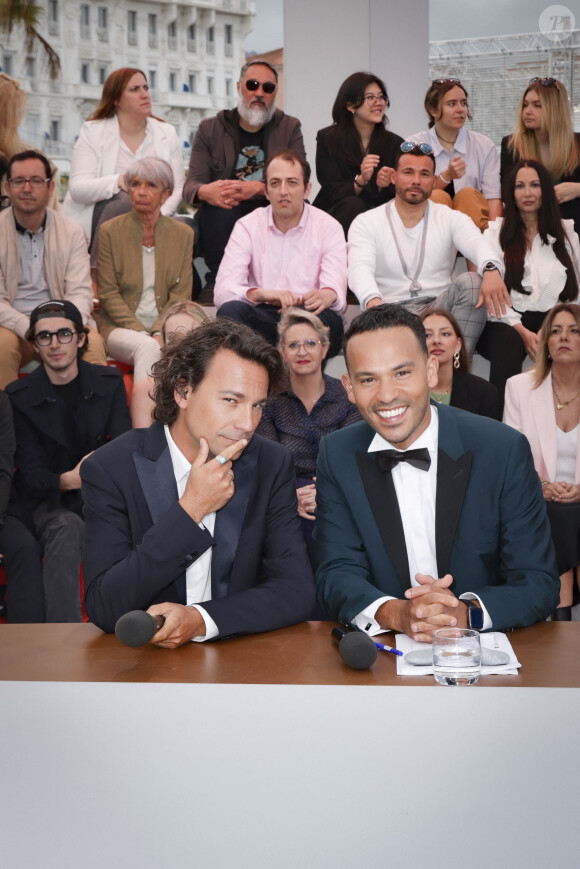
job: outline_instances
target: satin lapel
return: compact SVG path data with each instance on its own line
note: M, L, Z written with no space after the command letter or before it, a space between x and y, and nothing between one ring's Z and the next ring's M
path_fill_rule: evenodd
M173 466L168 446L166 446L155 460L134 451L133 458L138 478L154 524L172 507L178 499L178 495Z
M463 504L472 461L472 451L468 451L455 460L448 455L440 448L438 452L435 531L436 543L436 557L439 577L443 577L449 570L451 554L455 532Z
M386 550L394 566L403 588L408 588L410 584L409 567L404 532L397 498L391 473L384 474L377 467L374 455L357 451L356 458L361 477L370 506Z
M212 554L212 599L224 597L228 594L230 574L240 538L257 469L259 450L255 445L246 449L240 458L234 462L233 468L235 476L235 493L228 503L217 512L214 533L215 543Z

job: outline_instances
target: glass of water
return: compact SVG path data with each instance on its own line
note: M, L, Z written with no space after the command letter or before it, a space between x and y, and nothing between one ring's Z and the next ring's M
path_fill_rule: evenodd
M470 629L456 628L446 628L435 631L433 635L433 660L435 680L440 684L458 686L475 684L479 679L481 668L481 653L480 636L478 632Z

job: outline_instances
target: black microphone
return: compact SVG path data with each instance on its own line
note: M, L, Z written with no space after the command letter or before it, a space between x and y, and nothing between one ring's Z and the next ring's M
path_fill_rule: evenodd
M373 640L367 634L357 631L350 631L341 627L336 627L332 629L332 636L339 641L339 652L345 664L354 669L361 670L369 668L373 665L378 655L378 651Z
M147 644L154 636L157 631L162 628L165 622L165 617L162 615L153 615L145 611L135 610L127 613L120 617L117 622L115 628L115 635L120 642L128 646L135 647Z

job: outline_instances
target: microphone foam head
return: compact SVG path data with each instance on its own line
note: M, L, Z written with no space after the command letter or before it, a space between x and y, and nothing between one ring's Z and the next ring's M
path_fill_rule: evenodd
M345 664L354 669L361 670L371 667L377 657L378 651L372 639L366 634L355 631L344 636L339 645L339 652Z
M135 647L145 645L152 639L156 632L157 626L153 616L146 612L140 610L136 610L127 613L119 618L115 627L115 635L120 642L128 646Z

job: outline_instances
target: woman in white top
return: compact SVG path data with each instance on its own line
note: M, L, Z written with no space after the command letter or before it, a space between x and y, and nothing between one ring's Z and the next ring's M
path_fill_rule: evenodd
M68 190L63 206L63 214L83 227L89 243L96 235L96 231L101 222L131 209L123 176L136 159L155 155L169 163L173 171L174 187L172 194L163 205L162 214L172 217L182 202L182 190L185 176L183 159L177 135L173 126L151 115L151 101L146 77L142 71L134 68L121 68L111 73L105 82L100 103L93 115L84 123L73 149Z
M551 310L544 321L537 350L535 368L510 379L506 386L504 422L522 432L529 440L536 470L540 478L550 520L561 582L560 608L551 617L560 620L569 620L574 596L574 571L578 582L580 559L580 306L573 304L560 304Z
M491 223L485 234L505 261L505 282L511 296L513 308L507 308L505 315L499 319L489 317L476 349L491 362L490 380L498 389L502 403L506 379L520 372L527 353L534 362L539 340L538 333L547 312L559 302L574 301L578 298L578 274L580 263L580 245L571 220L562 221L549 171L538 161L527 160L517 163L506 187L505 216Z
M465 120L472 119L468 105L468 94L458 78L443 78L434 80L427 92L424 103L429 121L429 129L409 137L412 141L429 143L433 149L436 163L436 179L432 199L467 214L483 232L490 221L502 214L499 156L492 140L481 134L464 128Z

